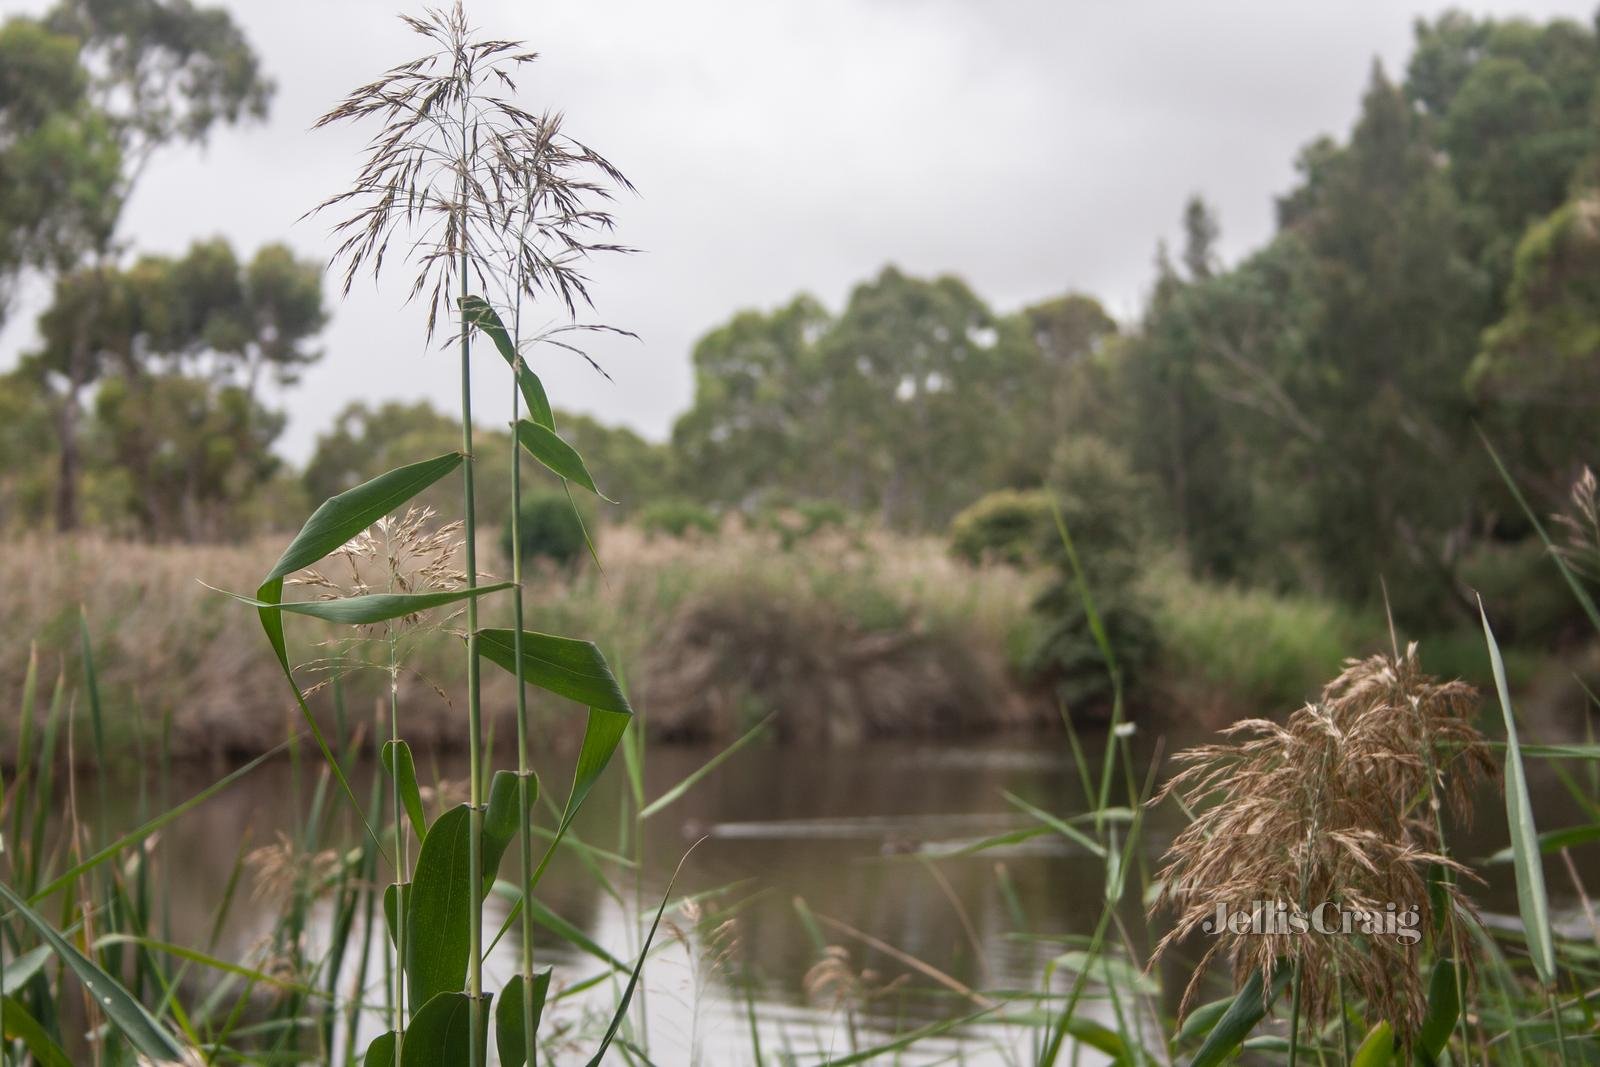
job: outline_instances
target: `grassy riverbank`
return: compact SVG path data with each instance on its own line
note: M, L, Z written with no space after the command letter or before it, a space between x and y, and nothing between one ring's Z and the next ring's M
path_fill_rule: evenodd
M972 567L951 558L942 540L853 531L827 531L786 549L770 533L729 528L712 537L673 539L616 526L601 532L605 570L543 571L529 577L529 627L549 631L590 633L623 674L655 737L726 740L773 711L779 738L843 743L873 737L1051 726L1059 719L1053 700L1019 666L1034 622L1028 610L1043 578L1003 566ZM294 719L252 615L208 587L248 590L282 547L275 540L220 547L42 538L24 539L0 560L0 576L13 609L0 618L0 677L14 687L36 642L43 672L77 672L79 605L90 621L102 683L115 709L140 709L107 722L112 741L156 736L168 715L176 755L252 755L280 741ZM1385 642L1382 620L1316 600L1208 585L1157 561L1140 580L1156 629L1157 659L1135 689L1135 709L1148 719L1179 716L1213 723L1294 706L1351 653L1370 651ZM457 712L440 693L458 690L460 661L449 617L418 629L405 645L403 684L409 729L420 744L449 745ZM293 655L309 684L329 680L331 658L341 655L349 707L361 716L385 690L376 642L326 646L329 629L301 619L289 629ZM488 716L498 728L510 729L511 681L496 672L485 677ZM1454 638L1427 639L1432 662L1481 684L1481 656L1450 663ZM1546 673L1540 656L1509 656L1513 683L1530 686ZM547 697L542 719L558 741L580 721ZM482 548L491 569L506 569L498 549Z

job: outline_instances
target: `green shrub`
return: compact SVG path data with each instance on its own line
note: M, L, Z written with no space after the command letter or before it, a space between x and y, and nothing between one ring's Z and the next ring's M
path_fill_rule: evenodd
M1051 551L1050 544L1057 538L1048 492L1041 490L1016 490L1006 489L987 494L956 515L948 528L951 553L971 563L1000 562L1016 566L1030 566L1038 563Z
M1360 614L1329 600L1193 579L1174 559L1149 568L1139 584L1151 607L1166 674L1179 684L1200 680L1238 703L1237 714L1245 716L1288 710L1315 696L1326 681L1338 673L1345 658L1387 646L1386 624L1375 614ZM1424 655L1434 670L1431 644L1424 644Z
M1125 517L1110 500L1063 493L1057 500L1082 573L1082 583L1051 516L1052 539L1045 554L1055 573L1031 606L1036 620L1032 646L1022 655L1025 676L1050 686L1058 698L1073 712L1103 713L1109 709L1114 690L1109 669L1093 632L1083 594L1086 586L1127 689L1137 688L1144 668L1156 657L1157 641L1148 601L1137 580L1139 571L1138 543Z
M1037 624L1021 661L1026 677L1048 684L1062 704L1073 714L1086 712L1093 718L1108 712L1114 692L1109 668L1091 629L1085 603L1075 582L1065 574L1045 588L1032 605ZM1091 583L1090 592L1126 688L1138 685L1144 667L1154 658L1157 637L1146 606L1129 582L1112 585Z
M679 540L694 535L713 535L718 531L719 525L717 518L710 510L694 502L682 499L668 499L652 503L641 509L636 520L640 528L650 535L665 535Z
M585 528L592 525L587 516L581 517L574 509L573 503L564 492L547 491L527 493L522 500L520 526L521 557L524 563L543 558L565 568L574 565L586 552ZM508 520L502 536L502 547L507 559L512 557L512 528Z

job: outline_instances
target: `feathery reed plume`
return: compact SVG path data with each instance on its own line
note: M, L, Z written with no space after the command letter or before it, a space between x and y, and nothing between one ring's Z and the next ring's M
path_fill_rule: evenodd
M1477 916L1452 879L1438 880L1448 903L1436 916L1428 879L1432 865L1472 878L1471 872L1448 857L1442 837L1440 811L1446 804L1462 822L1470 818L1473 784L1497 773L1485 740L1470 722L1479 696L1461 681L1442 682L1422 672L1414 643L1401 655L1351 660L1315 701L1292 714L1285 725L1258 719L1241 721L1224 730L1230 741L1189 750L1177 758L1188 766L1170 781L1157 799L1176 795L1199 814L1170 846L1155 909L1172 906L1179 917L1151 960L1199 928L1213 937L1180 1006L1186 1014L1207 965L1220 951L1231 961L1237 983L1256 971L1270 979L1276 968L1299 965L1302 1011L1315 1025L1336 1008L1341 980L1365 1000L1370 1017L1389 1020L1402 1042L1410 1043L1425 1012L1425 994L1416 951L1421 937L1441 923L1436 951L1470 943L1463 925ZM1325 921L1302 929L1271 920L1280 906ZM1242 932L1216 919L1237 912L1255 913L1265 921ZM1397 936L1394 918L1415 908L1415 938ZM1345 932L1343 916L1349 912L1362 916Z
M1574 571L1592 581L1600 581L1600 486L1592 469L1586 466L1570 490L1571 511L1555 515L1555 521L1566 531L1566 543L1555 549Z
M570 312L591 302L581 262L594 252L627 250L596 238L614 227L610 212L592 205L610 200L612 188L633 189L623 174L595 151L562 133L560 113L531 114L504 95L518 92L514 76L538 57L519 42L475 37L459 1L448 11L429 9L422 18L401 16L408 26L434 44L436 51L400 65L356 90L314 125L373 118L383 125L368 145L367 159L352 188L327 199L314 210L348 209L333 231L341 240L332 261L342 265L345 293L365 267L380 275L391 241L399 237L418 267L409 298L427 294L429 337L466 271L485 295L514 297L502 288L511 285L531 298L553 294Z
M740 920L734 913L710 914L697 898L687 898L675 909L682 922L669 918L664 920L663 927L668 937L682 946L689 969L689 1000L687 1007L690 1019L688 1062L695 1065L702 1062L701 1032L703 999L717 978L728 970L742 947Z
M320 897L332 889L332 881L343 863L336 850L329 849L307 854L280 830L275 843L258 847L245 855L244 863L255 875L250 899L256 902L270 901L273 907L280 910L298 893L304 892L308 897Z
M828 945L820 958L802 977L802 985L808 999L815 1003L829 1005L830 1010L858 1008L889 995L909 981L909 975L900 975L886 983L878 972L870 968L856 971L849 950L841 945Z
M288 578L288 583L314 590L318 599L335 600L376 592L405 593L454 591L467 587L467 578L458 561L463 549L463 524L459 519L436 526L433 508L411 506L401 517L385 516L328 556L345 572L339 577L325 568L309 567ZM410 629L423 622L421 614L412 613L382 625L386 628Z

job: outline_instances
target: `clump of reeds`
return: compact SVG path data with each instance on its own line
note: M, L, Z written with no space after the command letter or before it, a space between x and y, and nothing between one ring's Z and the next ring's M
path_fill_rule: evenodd
M1472 876L1449 857L1443 840L1442 809L1447 806L1460 821L1470 818L1473 784L1497 773L1485 740L1471 722L1479 695L1463 681L1443 682L1422 672L1414 643L1405 652L1348 661L1345 670L1283 725L1260 719L1240 721L1224 731L1228 741L1189 750L1177 758L1188 765L1167 784L1160 797L1176 796L1197 814L1168 850L1157 907L1173 907L1179 920L1157 947L1156 956L1200 928L1213 936L1179 1009L1186 1013L1207 964L1221 952L1231 961L1237 982L1256 972L1270 980L1278 968L1291 967L1299 977L1299 1013L1315 1026L1338 1005L1341 983L1365 1001L1369 1017L1388 1020L1401 1042L1409 1044L1426 1011L1425 994L1418 953L1421 942L1381 933L1350 935L1286 929L1266 933L1211 930L1220 904L1227 913L1282 905L1308 915L1320 905L1383 916L1415 907L1422 936L1435 930L1435 953L1450 956L1469 943L1463 924L1477 921L1471 905L1448 873Z

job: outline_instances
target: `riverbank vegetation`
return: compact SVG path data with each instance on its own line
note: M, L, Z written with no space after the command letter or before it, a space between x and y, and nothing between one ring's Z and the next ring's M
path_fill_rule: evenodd
M678 538L630 525L593 529L605 570L536 560L527 570L529 628L589 634L625 675L654 737L727 742L774 711L773 736L811 742L1026 729L1059 730L1058 674L1037 662L1049 630L1033 607L1055 582L1049 566L973 565L951 554L945 541L860 529L828 530L783 549L780 533L734 527ZM281 547L265 539L238 546L133 544L89 537L21 539L0 561L0 577L16 610L0 620L0 667L13 708L32 646L47 670L79 671L78 608L83 607L97 636L99 686L112 697L105 725L115 739L151 741L164 729L176 758L247 758L278 745L292 722L290 702L271 684L276 666L260 657L254 620L231 612L206 585L238 589L271 566ZM1382 648L1388 637L1382 614L1354 612L1323 600L1194 579L1172 560L1152 564L1126 594L1140 605L1150 651L1129 709L1145 725L1227 723L1243 708L1287 707L1309 698L1347 656ZM415 633L400 686L412 708L412 740L429 748L453 748L457 706L446 698L462 685L454 621ZM325 682L328 657L340 654L348 720L368 723L377 697L386 695L386 645L375 634L326 644L326 634L291 633L292 662L321 665L312 676ZM1512 682L1541 720L1556 720L1576 690L1568 669L1592 670L1569 653L1508 653ZM1469 630L1428 639L1441 670L1486 686L1492 679ZM1082 655L1075 679L1086 700L1068 703L1086 724L1109 713L1099 658ZM486 720L505 737L515 696L504 678L484 676ZM554 743L572 744L561 702L548 698L534 705ZM509 573L500 545L485 543L480 557L489 576ZM331 722L331 694L324 686L309 698L323 720ZM491 625L509 625L500 607L484 604ZM345 564L325 567L332 581L348 582Z

